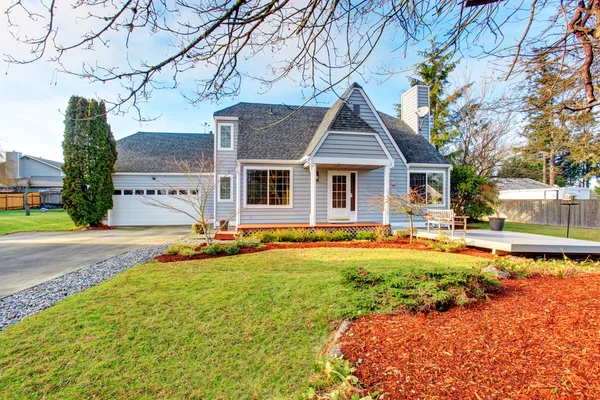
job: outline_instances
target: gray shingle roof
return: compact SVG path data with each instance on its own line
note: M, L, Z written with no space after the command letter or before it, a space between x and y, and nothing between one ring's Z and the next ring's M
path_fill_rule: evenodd
M383 122L406 159L408 163L439 164L449 165L450 163L422 136L414 132L404 121L381 112L378 112Z
M299 108L295 106L249 103L239 103L233 106L215 112L214 116L225 116L238 117L239 121L238 150L238 159L260 159L297 160L301 158L322 121L329 108L324 107L304 106Z
M522 190L539 189L543 189L552 188L552 186L536 181L530 178L497 178L498 189L503 190Z
M118 155L115 167L115 172L175 173L182 172L178 166L174 165L173 161L192 161L205 160L212 164L213 154L213 141L213 134L186 133L146 132L138 132L117 141L117 149Z

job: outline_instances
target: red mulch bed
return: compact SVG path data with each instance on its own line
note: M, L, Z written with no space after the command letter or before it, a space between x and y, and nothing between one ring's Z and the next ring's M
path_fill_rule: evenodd
M384 399L427 398L475 399L494 398L544 399L549 398L600 398L600 275L589 275L571 279L539 278L524 280L503 280L503 293L493 296L493 301L478 303L469 308L455 308L447 312L411 315L401 314L364 317L356 321L346 335L340 339L344 356L357 365L356 375L369 390L378 390L385 393Z
M338 248L390 248L414 250L429 251L434 251L427 246L428 241L414 240L412 244L409 243L409 238L399 238L397 239L380 242L354 241L326 242L290 243L268 243L259 248L245 248L241 249L240 254L246 254L276 249L292 249L315 248L331 247ZM196 260L219 257L225 257L226 255L211 256L204 254L198 254L190 257L186 257L177 255L161 255L155 258L158 262L174 262L192 260ZM467 247L461 251L453 254L460 254L493 259L495 256L488 251Z

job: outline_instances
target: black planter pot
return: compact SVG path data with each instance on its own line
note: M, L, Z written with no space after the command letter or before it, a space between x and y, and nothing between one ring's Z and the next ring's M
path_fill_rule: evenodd
M494 217L489 217L490 230L495 231L503 231L504 225L506 218Z

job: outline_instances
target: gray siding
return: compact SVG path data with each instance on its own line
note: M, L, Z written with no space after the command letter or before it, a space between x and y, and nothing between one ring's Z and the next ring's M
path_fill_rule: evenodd
M400 156L378 120L369 107L366 100L362 96L361 92L357 90L353 90L348 99L351 103L360 105L360 117L364 120L376 130L384 144L394 159L395 165L390 172L390 184L396 184L390 189L400 193L406 193L407 183L407 169L406 165ZM394 215L390 214L390 222L393 224L403 223L406 218L401 215ZM359 202L366 213L368 210L368 205L363 204L364 201ZM381 171L381 184L383 187L383 169L374 171ZM370 183L367 187L373 186ZM359 212L359 219L361 217ZM367 215L373 211L370 211Z
M342 158L377 159L388 159L376 138L372 135L345 134L339 133L330 133L326 138L315 154L315 157Z
M43 176L61 176L61 170L52 167L42 163L26 158L22 158L20 161L19 171L20 177Z
M215 123L215 143L214 143L216 155L215 164L217 179L219 175L232 175L232 191L233 201L229 202L221 202L217 200L215 210L216 220L233 217L231 220L230 224L235 225L236 197L236 190L237 186L236 177L236 172L238 145L238 138L239 126L238 121L220 120L216 120ZM219 132L219 123L233 123L233 150L218 150Z
M402 120L407 123L412 130L419 133L429 141L430 139L430 119L431 113L424 117L422 121L419 121L419 117L417 116L416 112L419 107L425 106L429 107L429 87L420 85L412 87L402 94L401 99ZM421 125L420 130L419 125Z
M240 219L240 224L259 224L296 223L308 223L310 215L310 173L308 169L304 169L302 165L298 164L293 165L285 164L272 165L256 164L244 164L242 167L242 174L245 175L244 168L253 166L260 167L267 167L271 169L284 168L292 168L292 208L272 207L254 208L251 206L245 208L245 176L242 177L241 204L242 209ZM319 184L323 180L322 175Z

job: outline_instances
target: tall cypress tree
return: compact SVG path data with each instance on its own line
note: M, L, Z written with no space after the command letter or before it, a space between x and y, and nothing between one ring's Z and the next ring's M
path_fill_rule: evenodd
M104 103L99 103L95 100L89 101L83 97L72 96L69 101L65 121L65 131L63 145L64 164L63 169L65 176L63 184L63 203L69 215L77 226L98 226L108 209L112 208L112 196L113 192L112 175L116 158L116 144L106 118L106 109Z

